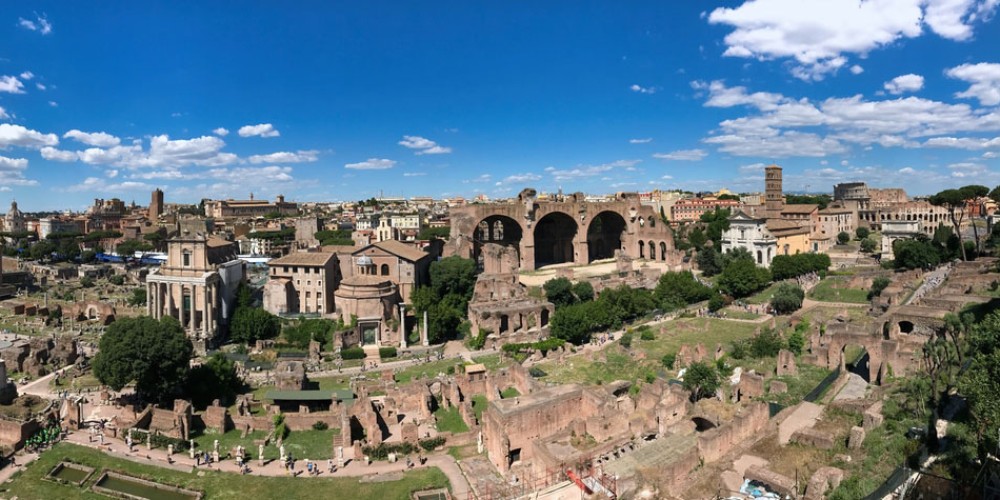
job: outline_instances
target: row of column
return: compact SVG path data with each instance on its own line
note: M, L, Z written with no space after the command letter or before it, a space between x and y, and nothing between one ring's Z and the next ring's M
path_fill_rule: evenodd
M188 335L207 339L213 335L217 328L216 310L218 302L218 288L211 284L203 286L164 282L148 282L147 287L147 313L155 319L160 319L165 315L171 316L177 319L188 333ZM190 315L184 310L183 299L186 295L190 297ZM199 326L196 321L198 311L202 311L202 320ZM199 288L202 290L200 304L196 302ZM174 300L179 296L181 301Z

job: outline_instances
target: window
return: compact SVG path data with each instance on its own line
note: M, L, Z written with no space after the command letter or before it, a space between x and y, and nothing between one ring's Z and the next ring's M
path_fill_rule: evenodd
M184 251L182 254L182 259L183 267L190 267L191 265L191 253L188 251Z
M382 264L381 266L381 270L380 274L383 276L388 276L389 274L389 265L387 264Z
M298 267L293 266L292 268L292 272L295 273L299 272L298 271Z
M307 300L311 298L311 292L307 291L305 292L305 296Z
M316 295L317 300L323 299L322 298L322 292L317 292Z
M318 280L317 282L317 286L322 286L322 280Z
M311 280L307 280L307 286L311 286Z

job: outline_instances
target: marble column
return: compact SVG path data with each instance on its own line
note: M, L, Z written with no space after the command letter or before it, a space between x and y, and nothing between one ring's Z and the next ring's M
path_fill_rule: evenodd
M405 333L405 325L404 304L399 304L399 327L400 345L403 349L407 348L407 341Z
M184 285L179 285L175 288L179 288L178 310L178 320L182 328L186 330L186 326L184 306Z
M190 297L188 302L190 307L189 312L189 330L193 336L197 334L196 325L196 297L197 287L193 286L190 289Z

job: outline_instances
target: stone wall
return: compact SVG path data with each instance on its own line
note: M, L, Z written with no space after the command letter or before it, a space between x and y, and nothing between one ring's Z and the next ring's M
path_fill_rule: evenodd
M748 405L730 422L719 427L708 430L698 436L698 450L700 456L706 463L716 461L745 440L760 433L767 426L769 419L768 403L759 402Z
M28 420L23 422L14 420L0 419L0 448L20 449L23 445L25 440L42 427L35 419Z

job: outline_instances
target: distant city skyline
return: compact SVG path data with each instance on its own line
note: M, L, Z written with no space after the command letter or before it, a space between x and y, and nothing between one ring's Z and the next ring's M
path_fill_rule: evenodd
M1000 41L995 0L931 1L756 0L720 3L675 2L503 4L444 2L413 5L333 2L294 8L271 3L222 4L36 2L10 5L0 17L0 208L17 198L22 211L83 210L99 197L148 204L153 188L164 189L166 203L195 203L202 198L285 197L297 201L359 200L376 196L511 197L527 185L546 191L605 193L659 189L763 191L763 167L773 162L783 167L786 192L829 192L837 182L864 181L873 187L903 187L912 197L966 184L1000 185Z

